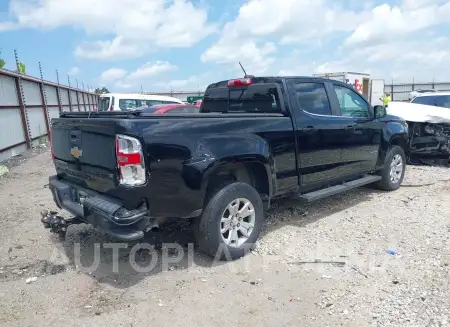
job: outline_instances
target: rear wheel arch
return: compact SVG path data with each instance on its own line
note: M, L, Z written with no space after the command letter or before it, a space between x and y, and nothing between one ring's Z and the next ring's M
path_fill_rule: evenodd
M246 183L253 187L260 195L263 200L265 209L269 207L269 200L272 194L271 189L272 184L265 163L258 161L241 161L239 162L230 162L224 163L217 167L209 174L205 181L205 188L204 205L206 205L209 199L216 192L227 185L236 182Z

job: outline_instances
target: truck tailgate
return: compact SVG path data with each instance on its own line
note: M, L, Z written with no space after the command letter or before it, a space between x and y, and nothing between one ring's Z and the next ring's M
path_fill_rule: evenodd
M59 176L98 191L105 192L117 186L118 176L117 166L115 152L115 137L116 121L109 119L69 119L65 118L52 120L52 130L51 134L52 142L52 151L57 172Z

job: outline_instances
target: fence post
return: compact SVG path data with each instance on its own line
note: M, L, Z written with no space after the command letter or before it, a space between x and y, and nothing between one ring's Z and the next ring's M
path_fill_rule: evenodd
M391 101L394 101L394 82L392 79L391 86Z
M70 87L71 89L70 82L70 78L68 74L68 89L67 89L69 104L70 112L72 112L72 103L71 98Z
M84 110L82 111L86 111L86 105L85 101L84 92L85 91L81 92L81 94L83 102L83 106Z
M57 84L57 98L59 110L59 112L62 112L62 104L60 90L59 84L60 86L59 79L59 75L58 70L56 70Z
M42 103L45 119L46 129L47 127L47 133L49 138L51 137L50 132L51 134L50 123L50 119L48 111L47 102L46 92L45 89L43 75L42 69L41 62L39 62L39 67L41 80L40 87L40 91Z
M27 148L31 148L31 133L29 127L29 121L26 108L26 100L24 96L23 87L19 65L18 55L16 50L14 50L15 57L18 75L15 79L16 90L17 92L20 110L21 119L26 141Z
M87 93L88 91L87 95L89 108L89 111L92 111L93 108L91 108L91 97L90 92L89 85L87 85Z
M76 83L77 87L75 93L76 93L76 97L78 109L79 113L81 111L80 106L79 100L78 87L78 81L76 78Z

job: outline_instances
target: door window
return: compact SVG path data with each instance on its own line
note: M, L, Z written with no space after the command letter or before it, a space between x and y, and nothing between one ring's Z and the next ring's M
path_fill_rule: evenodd
M369 118L370 116L369 107L367 103L357 92L345 87L334 85L333 86L336 94L340 105L341 115L346 117L363 118Z
M325 88L324 83L295 83L295 89L296 95L299 106L302 110L313 114L322 115L332 115L331 107L329 101Z
M141 106L140 101L139 100L131 99L120 99L119 102L119 108L122 110L133 110L140 106Z
M110 97L100 97L100 104L98 110L99 111L108 111L108 110L110 106Z

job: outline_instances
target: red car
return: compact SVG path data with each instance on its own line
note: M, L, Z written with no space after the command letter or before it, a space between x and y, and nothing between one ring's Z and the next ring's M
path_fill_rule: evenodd
M199 111L199 107L193 105L185 104L158 104L160 105L155 105L148 107L139 107L134 110L139 110L143 112L144 113L163 114L170 113L198 113Z
M202 102L202 100L198 100L194 102L193 105L197 107L200 107Z

